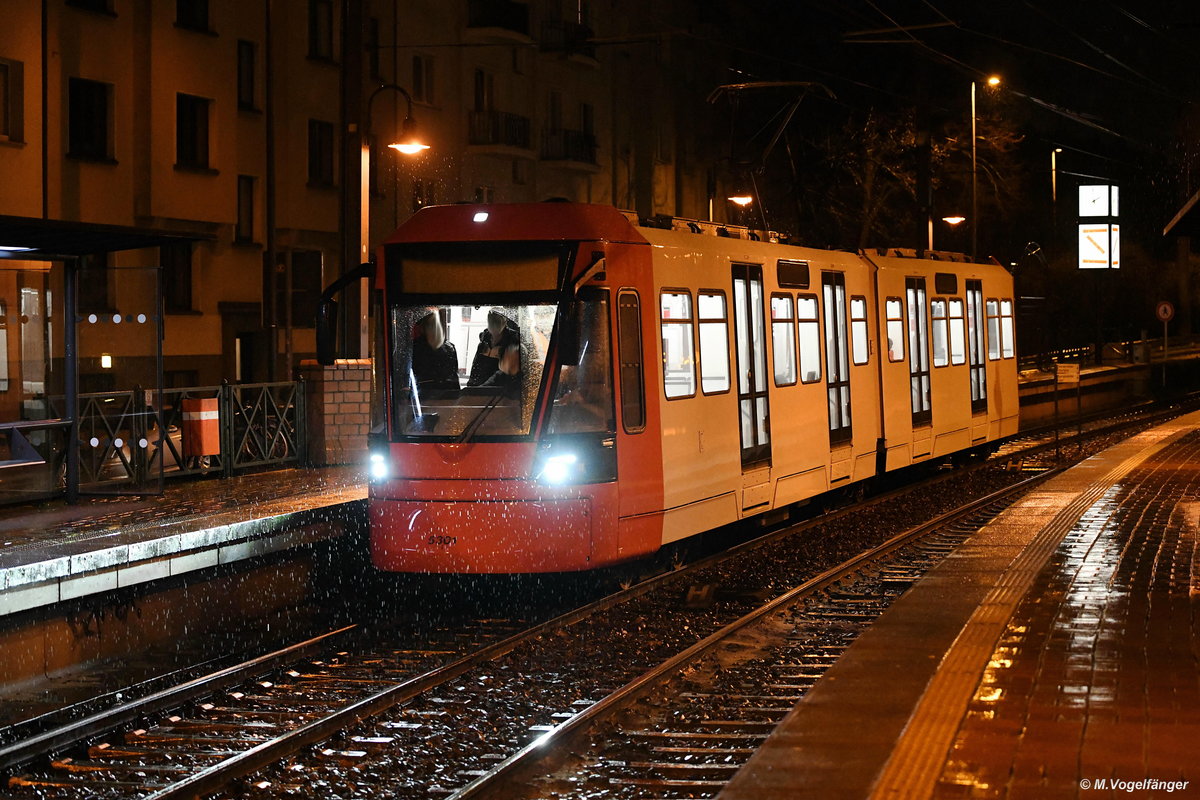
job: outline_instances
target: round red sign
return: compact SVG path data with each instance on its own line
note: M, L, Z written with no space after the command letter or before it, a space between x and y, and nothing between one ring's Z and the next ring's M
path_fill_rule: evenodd
M1174 308L1172 303L1168 301L1160 301L1156 307L1156 315L1159 321L1164 322L1169 322L1173 319L1174 313Z

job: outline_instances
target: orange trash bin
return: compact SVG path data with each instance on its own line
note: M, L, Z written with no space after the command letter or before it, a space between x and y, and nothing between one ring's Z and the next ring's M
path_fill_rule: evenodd
M182 403L182 435L183 453L185 457L220 455L220 434L218 398L183 398Z

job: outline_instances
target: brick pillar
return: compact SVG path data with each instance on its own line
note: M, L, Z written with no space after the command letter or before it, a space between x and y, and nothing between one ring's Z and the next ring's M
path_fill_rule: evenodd
M306 387L309 462L314 466L365 463L367 452L367 435L370 423L372 360L368 359L338 359L333 365L324 366L313 360L301 361L300 376L304 379Z

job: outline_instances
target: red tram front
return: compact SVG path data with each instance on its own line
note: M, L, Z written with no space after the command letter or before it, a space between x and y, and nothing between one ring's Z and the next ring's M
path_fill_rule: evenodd
M589 569L643 555L659 547L659 533L633 525L618 534L618 404L611 332L618 315L606 286L612 271L649 274L649 245L618 210L597 206L547 204L498 206L447 206L424 209L383 244L377 280L386 304L384 362L387 432L372 437L369 514L372 563L386 571L445 573L535 573ZM639 464L625 463L622 473L631 479L625 503L637 502ZM661 484L648 475L644 486Z

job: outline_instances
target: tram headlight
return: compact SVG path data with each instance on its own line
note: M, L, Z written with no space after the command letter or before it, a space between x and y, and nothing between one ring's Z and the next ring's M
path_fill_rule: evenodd
M369 457L369 472L371 480L376 481L385 481L389 476L390 471L385 455L378 453L371 453Z
M562 453L545 458L538 477L542 482L553 485L563 485L571 481L578 469L579 457L574 453Z

